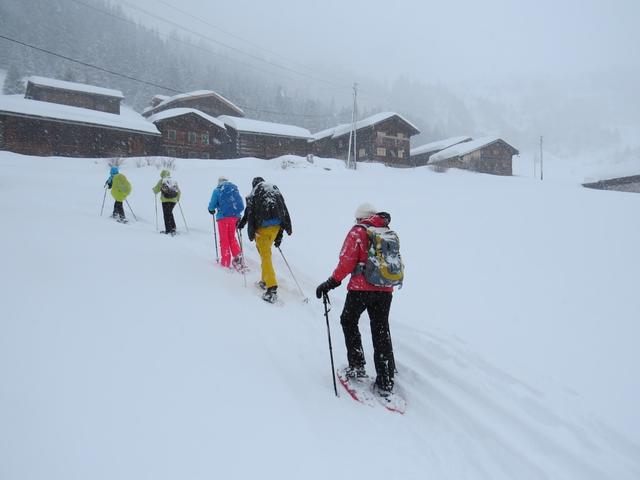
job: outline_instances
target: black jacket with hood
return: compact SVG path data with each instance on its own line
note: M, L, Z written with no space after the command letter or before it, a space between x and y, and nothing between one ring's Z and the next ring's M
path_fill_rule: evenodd
M289 236L292 232L291 220L283 197L277 186L266 182L262 177L255 177L252 182L253 190L246 199L246 208L243 216L238 224L238 228L242 229L246 224L248 228L248 236L252 242L255 238L255 233L257 229L261 227L263 223L269 220L279 220L281 229L275 242L278 246L282 237L282 232L286 231Z

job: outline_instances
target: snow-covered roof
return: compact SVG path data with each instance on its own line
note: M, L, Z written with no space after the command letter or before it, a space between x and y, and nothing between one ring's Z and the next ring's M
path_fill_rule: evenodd
M419 129L405 118L394 112L382 112L363 119L356 122L356 130L375 125L395 116L402 120L419 133ZM333 139L349 133L351 129L351 124L344 124L334 128Z
M214 91L210 90L195 90L197 91L188 92L168 97L155 106L144 108L143 113L150 112L159 109L177 101L193 98L212 96L216 98L227 105L227 106L241 115L245 114L243 110L233 103L221 95Z
M382 112L363 119L356 122L356 130L357 130L375 125L388 119L393 117L397 117L412 128L418 133L420 132L416 126L400 115L394 112ZM346 134L350 134L352 123L345 123L316 133L312 135L313 140L318 140L330 136L333 138L337 138Z
M69 123L81 123L122 130L134 131L157 135L160 134L155 125L130 108L125 105L121 105L120 114L116 114L89 109L41 101L26 99L20 95L0 95L0 113L6 113L33 118L40 118Z
M459 143L434 154L429 157L428 163L433 163L456 157L462 156L493 143L502 139L493 135L488 137L484 137L467 142Z
M258 133L277 136L282 136L308 139L312 136L308 129L291 125L268 122L232 116L222 115L217 118L222 121L227 125L236 130L242 132Z
M457 136L433 142L419 146L410 150L410 155L412 156L430 152L436 152L440 151L457 144L468 141L472 140L471 137L465 136Z
M224 122L199 110L191 108L173 108L159 112L148 117L148 121L155 123L155 122L188 114L194 114L215 125L226 131L226 128Z
M318 132L314 134L312 134L312 141L313 141L328 137L333 135L336 129L339 128L343 127L348 124L342 124L335 127L332 127Z
M29 76L26 80L34 85L79 92L111 97L123 99L124 97L121 91L113 89L109 89L101 87L73 82L65 81L51 78L36 76Z

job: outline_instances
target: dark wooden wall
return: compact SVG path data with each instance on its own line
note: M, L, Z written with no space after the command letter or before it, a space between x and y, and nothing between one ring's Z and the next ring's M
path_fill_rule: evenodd
M4 115L0 115L0 129L3 133L3 142L0 149L28 155L52 156L89 157L131 156L142 156L153 155L157 153L157 136L149 134L100 128L101 127L70 124L38 119L33 119Z
M435 150L433 151L425 152L417 155L411 156L410 163L414 166L423 166L427 165L430 156L438 152L440 150Z
M228 151L229 158L254 157L264 159L270 159L289 154L301 156L306 156L309 151L309 145L307 139L301 138L278 136L255 133L238 132L234 129L228 127L232 142L231 147Z
M160 154L180 158L224 158L227 151L230 139L226 131L194 114L182 116L159 121L155 123L162 135L160 150ZM196 143L189 143L189 132L194 132L196 136ZM209 136L209 144L202 144L202 136L206 132ZM173 141L169 135L170 130L176 131L176 137Z

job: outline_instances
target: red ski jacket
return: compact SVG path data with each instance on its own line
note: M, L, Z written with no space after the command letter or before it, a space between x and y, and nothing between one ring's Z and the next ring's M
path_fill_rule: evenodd
M363 274L353 274L353 273L359 263L365 264L367 259L368 239L366 229L356 225L348 232L339 255L339 261L338 265L332 274L332 278L340 282L351 273L351 277L347 287L348 291L371 291L392 292L394 287L382 287L373 285L367 282ZM361 220L359 224L376 227L385 227L389 224L386 219L378 215L375 215Z

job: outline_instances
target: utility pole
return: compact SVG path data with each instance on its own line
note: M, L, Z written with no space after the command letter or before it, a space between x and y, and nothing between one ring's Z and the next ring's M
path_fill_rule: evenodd
M357 168L358 149L357 148L357 127L356 129L358 115L357 108L357 83L354 83L353 89L354 91L354 108L353 106L354 114L354 122L353 126L354 136L354 158L353 169L356 170Z
M353 96L353 100L352 117L351 128L349 136L349 142L347 162L347 168L351 168L356 169L357 161L357 135L356 131L357 113L357 83L354 83L353 88L354 91ZM353 143L354 157L353 168L351 162L351 156L352 144Z
M540 176L541 182L543 179L543 136L540 136Z

